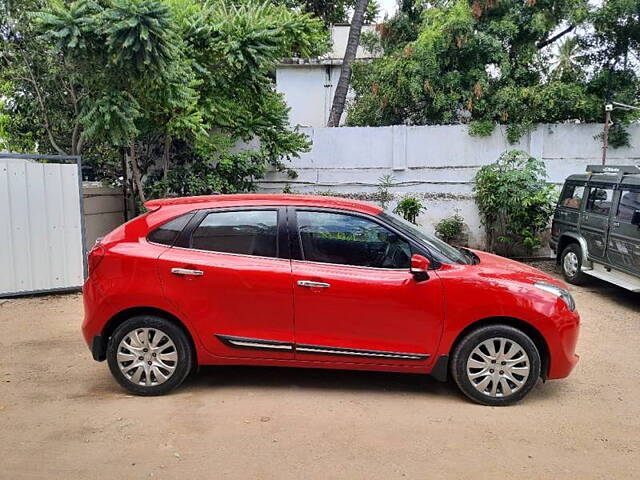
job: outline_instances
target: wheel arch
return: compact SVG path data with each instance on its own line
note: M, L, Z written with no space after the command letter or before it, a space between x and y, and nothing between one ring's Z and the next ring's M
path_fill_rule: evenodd
M106 323L100 335L100 343L92 345L93 354L95 359L101 361L106 360L106 352L109 339L118 326L127 320L133 317L143 315L150 315L162 318L174 324L182 330L186 335L193 352L194 365L197 360L197 352L195 342L192 334L185 324L180 319L170 312L155 307L145 306L138 306L125 309L112 316Z
M471 323L460 332L455 339L448 354L450 357L464 337L465 337L473 331L482 327L493 325L506 325L517 329L529 336L536 346L540 354L541 360L541 378L546 381L550 364L550 351L547 343L543 336L537 328L530 323L522 320L511 317L489 317ZM449 362L449 370L452 364Z
M562 235L558 240L558 244L556 252L556 260L559 265L562 254L565 248L570 244L575 243L579 245L581 250L582 256L582 266L586 265L589 261L587 257L588 253L586 240L584 238L577 234L570 232Z

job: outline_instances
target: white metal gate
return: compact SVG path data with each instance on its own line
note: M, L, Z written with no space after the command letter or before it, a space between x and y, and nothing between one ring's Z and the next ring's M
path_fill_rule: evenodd
M0 297L32 293L73 289L82 286L85 271L84 236L80 172L80 158L72 157L0 154ZM35 160L48 160L47 164ZM70 160L74 163L61 163Z

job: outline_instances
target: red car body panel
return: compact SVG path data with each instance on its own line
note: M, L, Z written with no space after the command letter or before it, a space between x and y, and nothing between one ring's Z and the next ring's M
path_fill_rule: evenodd
M270 258L201 251L155 244L146 240L147 233L169 220L194 210L258 206L321 207L375 216L381 213L381 208L366 203L334 198L292 195L217 195L213 196L149 201L146 205L151 212L127 223L103 238L90 255L91 273L84 286L85 317L82 328L85 342L95 349L94 340L108 337L116 322L129 312L146 311L164 312L181 323L191 336L199 364L230 364L271 365L415 372L430 373L440 358L446 358L461 333L477 322L503 318L516 319L540 334L548 354L548 379L567 377L577 361L575 350L579 327L579 313L570 311L561 299L533 286L537 280L565 287L562 283L531 267L476 250L480 263L474 265L444 264L429 272L430 279L417 283L409 271L327 264L282 258ZM287 350L235 348L221 340L218 335L241 338L262 339L298 347ZM186 277L170 274L173 267L204 270L202 277ZM296 285L300 279L331 283L331 289L301 288ZM331 355L331 348L353 350L352 356ZM394 358L374 356L377 351L400 353ZM367 356L356 355L362 351L370 352Z

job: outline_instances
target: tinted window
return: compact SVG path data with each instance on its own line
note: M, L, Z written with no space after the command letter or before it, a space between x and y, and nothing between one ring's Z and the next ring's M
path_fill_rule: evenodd
M585 209L587 211L596 214L605 215L609 215L612 203L613 190L609 188L595 187L596 186L590 188L589 195Z
M152 242L171 246L173 245L179 234L184 228L193 216L193 212L188 214L178 217L166 223L152 231L148 236L147 239Z
M208 214L192 234L191 244L192 248L220 252L270 257L277 257L277 210L257 210L251 211L217 212Z
M640 210L640 190L622 190L617 213L617 220L622 222L631 223L632 216L636 210Z
M298 226L304 259L318 262L382 268L409 268L411 253L410 245L393 232L373 221L360 217L344 214L320 212L297 212Z
M569 208L575 209L579 209L584 195L585 190L585 186L583 185L567 184L564 189L561 196L559 204L564 207Z

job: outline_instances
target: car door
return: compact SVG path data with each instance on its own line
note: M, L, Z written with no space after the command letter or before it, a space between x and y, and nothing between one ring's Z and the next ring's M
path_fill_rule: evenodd
M606 249L610 214L613 202L614 189L612 184L589 183L589 191L586 204L580 220L580 230L587 243L589 257L597 260L606 261Z
M631 222L634 212L640 209L640 187L626 187L622 186L620 190L619 197L615 214L613 218L608 239L607 257L611 265L632 274L640 276L640 229L637 225L633 225Z
M442 330L443 318L443 294L440 279L434 274L427 281L417 282L409 272L409 263L414 246L396 231L371 217L349 212L299 208L290 210L289 218L292 235L292 266L294 295L296 360L347 362L357 364L420 364L426 362L431 354L435 353Z
M197 213L178 239L177 244L165 251L158 259L158 272L164 293L196 329L201 340L208 351L219 356L288 359L293 358L293 313L291 279L291 268L286 237L285 211L281 207L252 209L211 210Z
M554 220L553 231L556 235L559 233L577 233L578 226L581 207L583 200L586 187L584 183L578 182L567 182L564 187L559 199L554 215Z

